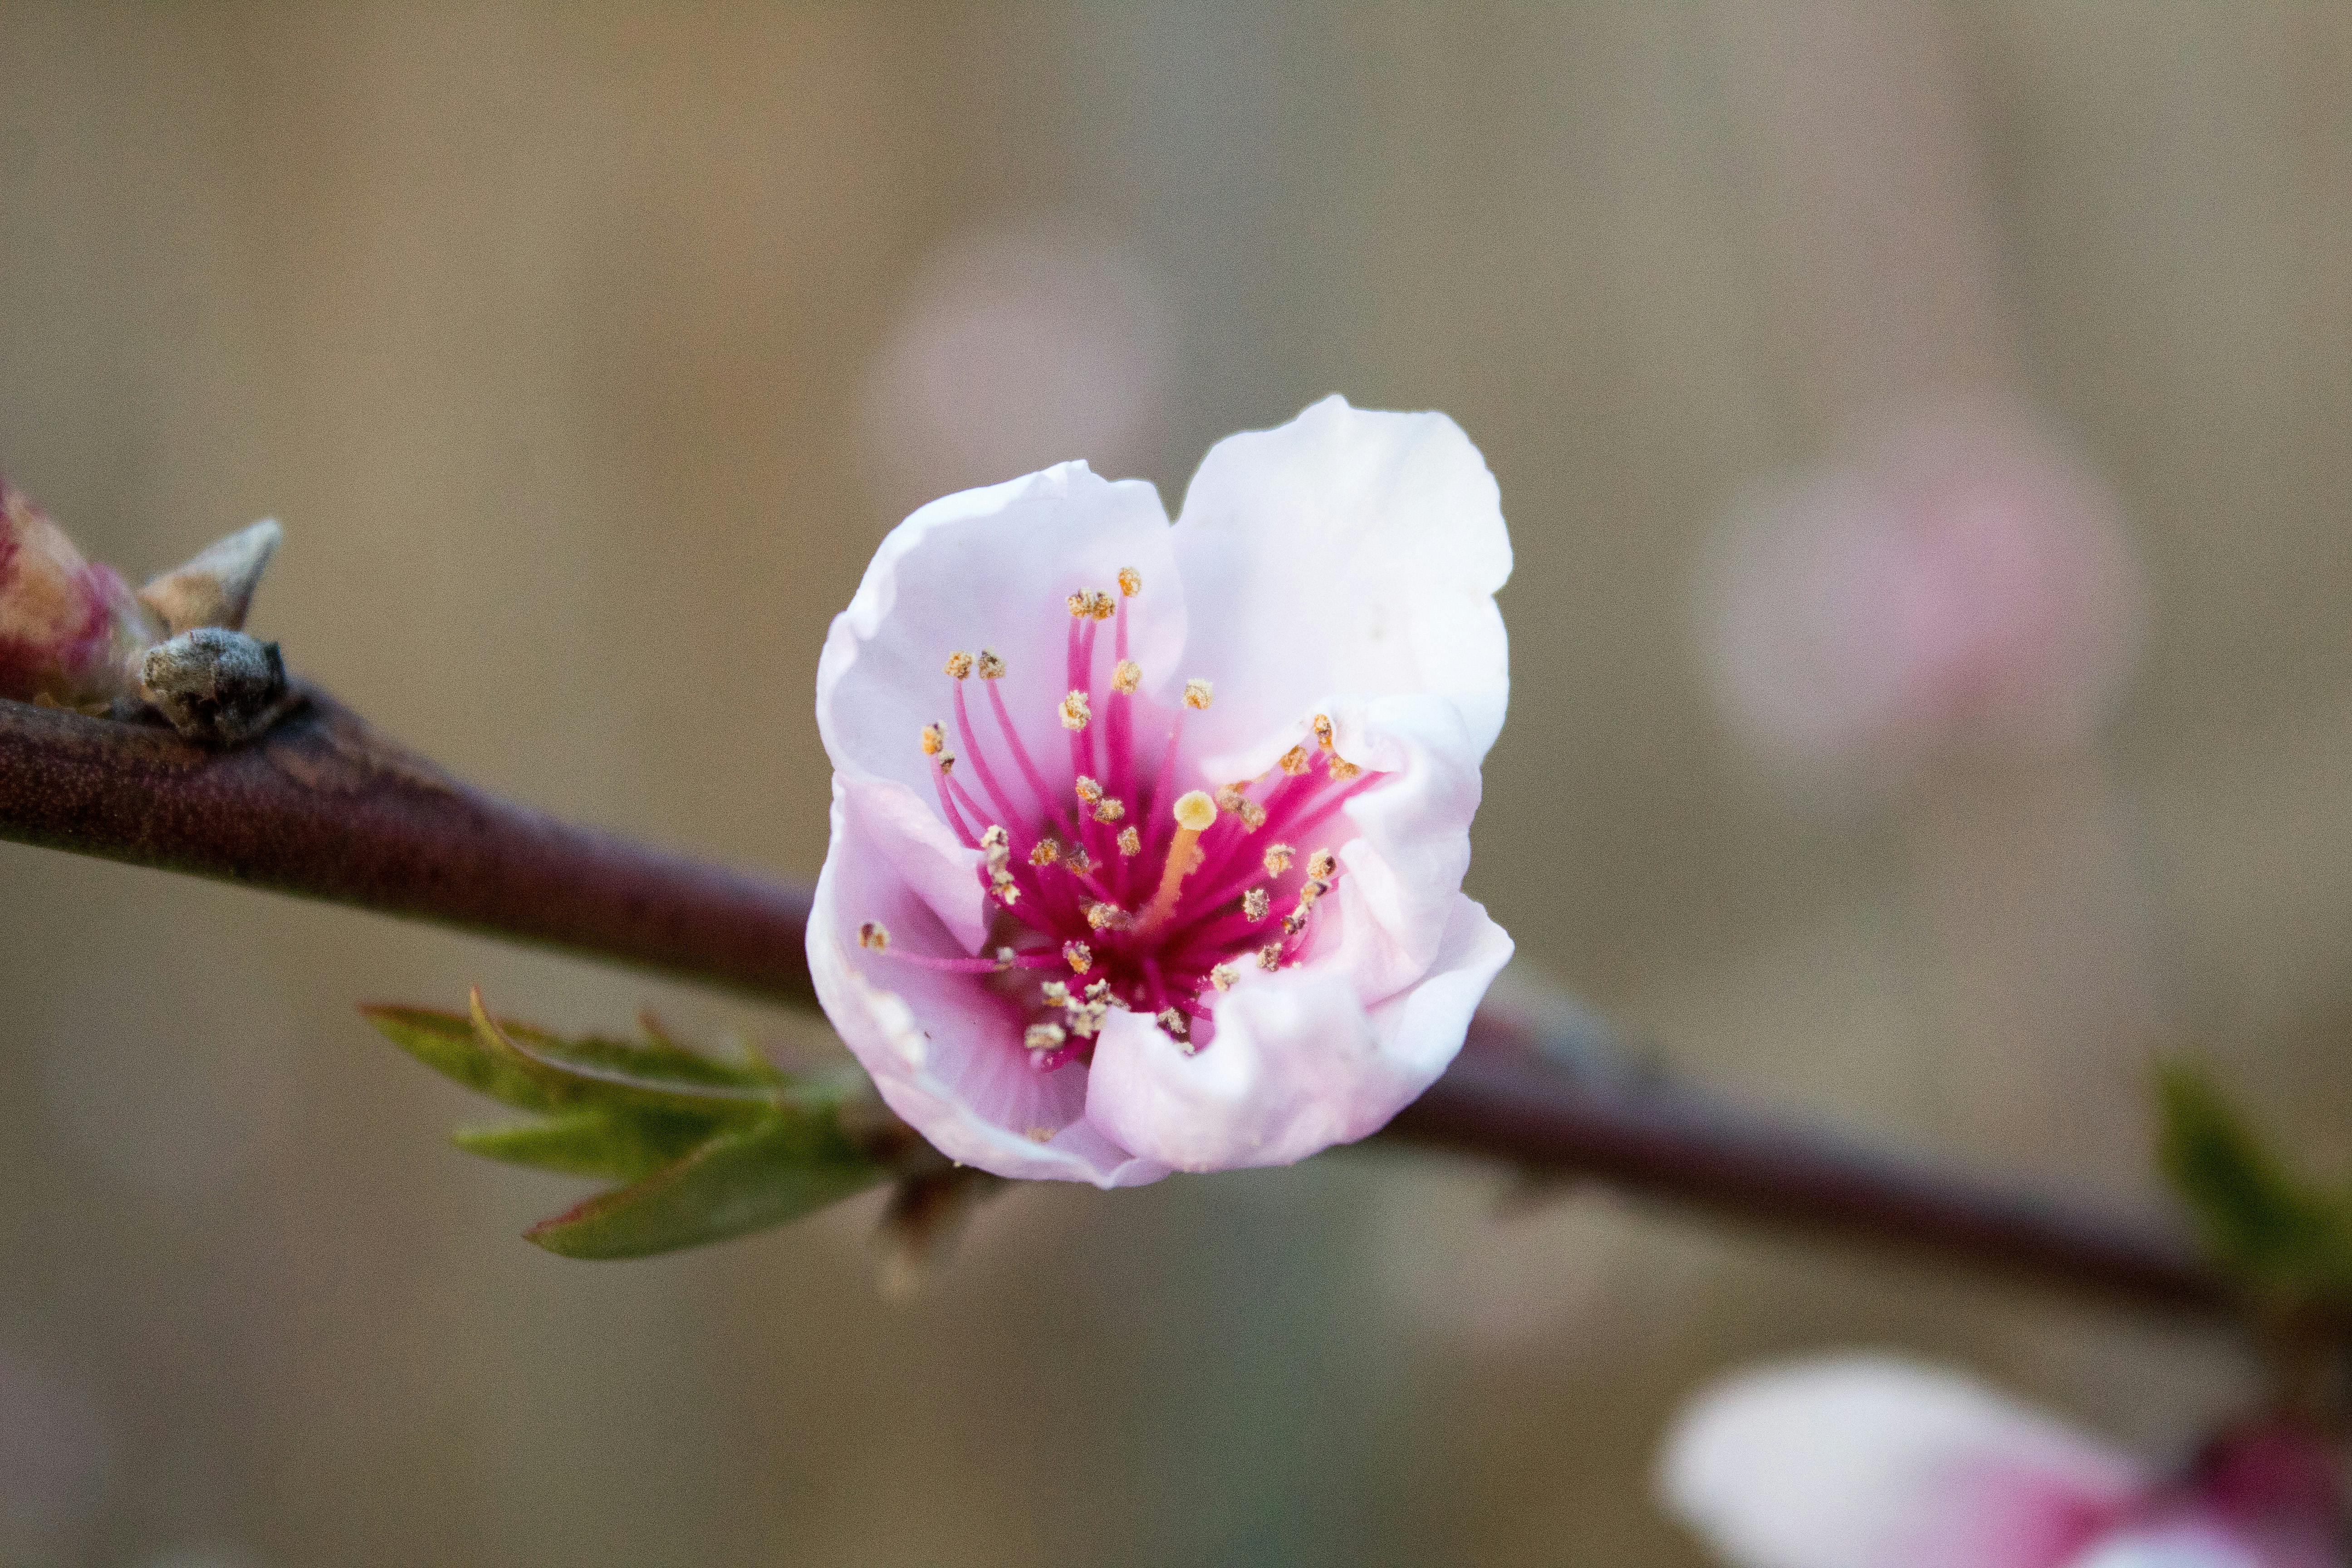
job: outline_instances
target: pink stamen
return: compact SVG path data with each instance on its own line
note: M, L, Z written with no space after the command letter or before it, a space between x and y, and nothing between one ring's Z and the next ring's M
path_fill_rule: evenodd
M951 827L968 848L980 848L978 832L967 824L954 800L946 771L935 764L932 771L942 814Z
M955 718L965 752L986 795L994 807L995 819L1009 824L1019 816L1010 806L1008 794L1001 786L988 764L968 710L962 679L953 684L952 698ZM992 700L996 697L994 681L985 681Z
M1051 816L1073 845L1082 842L1061 804L1061 795L1050 790L1022 741L998 689L999 682L988 681L988 695L999 727L1007 742L1018 768L1036 797L1040 810Z
M1331 752L1299 774L1267 774L1237 788L1260 824L1253 830L1239 812L1188 807L1186 820L1205 826L1180 829L1172 809L1184 755L1186 709L1171 706L1154 777L1147 781L1137 752L1138 731L1158 725L1161 711L1112 680L1095 712L1094 665L1100 628L1093 616L1073 616L1066 636L1065 691L1081 694L1094 720L1068 734L1069 777L1052 784L1014 724L999 680L982 679L1011 771L992 765L961 679L953 686L954 721L969 772L931 764L942 817L966 847L979 848L990 830L1002 827L1004 852L977 870L995 921L1024 930L1026 946L1009 961L890 952L898 961L941 972L1047 971L1076 991L1099 979L1118 1004L1155 1016L1172 1008L1197 1023L1188 1045L1199 1049L1215 1037L1212 974L1220 965L1249 966L1271 944L1286 963L1311 947L1315 924L1286 935L1280 925L1306 882L1305 863L1318 847L1307 836L1380 774L1333 780ZM1094 1039L1083 1037L1025 1058L1039 1073L1092 1059ZM1117 821L1099 822L1074 788L1078 776L1094 779L1126 809ZM1129 661L1132 631L1124 593L1109 616L1114 661ZM1250 920L1239 899L1251 887L1264 887L1280 910ZM1264 868L1264 850L1276 841L1293 846L1294 864L1277 875ZM1066 953L1083 942L1093 957L1084 972L1070 973ZM1120 831L1135 829L1139 852L1123 857L1115 848ZM1051 859L1032 859L1049 834L1062 847ZM1029 1000L1045 1021L1058 1021L1039 990ZM1031 801L1021 802L1007 783L1016 771Z
M1129 802L1131 810L1140 813L1148 810L1150 803L1134 798L1131 748L1132 699L1113 681L1113 689L1108 700L1106 743L1108 757L1105 783L1112 794ZM1129 658L1129 625L1127 599L1123 594L1114 613L1114 669Z

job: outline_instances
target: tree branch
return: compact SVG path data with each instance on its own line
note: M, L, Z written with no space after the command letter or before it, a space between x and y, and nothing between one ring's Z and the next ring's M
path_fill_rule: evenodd
M810 899L805 889L698 863L565 823L472 789L383 737L320 690L304 688L302 707L259 742L234 752L208 752L165 730L0 700L0 837L222 879L441 923L673 973L803 1005L813 1000L802 942ZM1879 1153L1816 1129L1749 1114L1686 1089L1599 1065L1574 1026L1542 1021L1490 1005L1480 1011L1458 1063L1382 1136L1505 1162L1536 1173L1589 1178L1742 1219L1900 1246L1947 1259L2172 1309L2220 1310L2230 1297L2173 1226L2017 1193L1944 1168Z

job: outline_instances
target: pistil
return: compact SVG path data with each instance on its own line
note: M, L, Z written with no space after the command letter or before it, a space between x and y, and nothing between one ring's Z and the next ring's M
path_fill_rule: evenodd
M1191 869L1200 837L1216 821L1217 808L1210 795L1195 789L1181 795L1174 802L1173 816L1177 827L1167 852L1159 886L1151 900L1136 922L1138 931L1147 937L1164 922L1180 900L1182 880Z

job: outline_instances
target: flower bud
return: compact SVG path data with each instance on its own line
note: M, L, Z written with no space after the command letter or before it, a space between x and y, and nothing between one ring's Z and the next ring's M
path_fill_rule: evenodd
M68 537L24 494L0 479L0 697L100 711L129 690L132 660L152 639L152 626L121 578L106 565L87 562Z

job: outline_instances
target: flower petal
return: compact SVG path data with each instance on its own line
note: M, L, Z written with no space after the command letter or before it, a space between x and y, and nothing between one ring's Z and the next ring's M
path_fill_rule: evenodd
M1857 1357L1779 1367L1740 1375L1704 1394L1685 1411L1669 1440L1659 1483L1670 1508L1740 1568L2058 1568L2109 1528L2147 1479L2129 1458L1963 1378L1890 1359Z
M902 781L928 799L934 788L916 738L924 724L946 720L955 684L941 669L950 652L993 649L1008 661L1003 693L1026 743L1039 751L1062 745L1055 709L1065 693L1066 595L1081 588L1111 591L1123 566L1140 572L1145 592L1129 602L1131 652L1155 691L1178 681L1177 657L1185 641L1185 603L1157 491L1147 481L1104 481L1081 463L1067 463L1020 479L943 498L915 511L884 540L847 608L833 623L819 663L816 706L820 734L836 771ZM976 723L995 738L979 681L967 682Z
M1212 750L1249 744L1349 694L1436 694L1459 708L1477 761L1500 731L1507 698L1507 639L1493 595L1509 576L1512 556L1495 481L1475 447L1445 415L1360 411L1333 395L1277 429L1231 436L1210 451L1191 485L1173 536L1192 618L1187 668L1218 680L1218 703L1202 732Z
M1154 1180L1166 1170L1132 1159L1085 1124L1086 1069L1073 1065L1046 1075L1032 1070L1020 1039L1021 1021L979 974L938 971L905 961L906 952L948 957L965 950L905 868L921 854L922 839L909 835L901 786L837 779L832 811L832 841L813 906L807 941L812 977L824 1011L890 1106L950 1158L1007 1176L1092 1182L1105 1187ZM884 925L899 957L858 948L856 932L867 921Z
M1339 893L1346 961L1359 994L1368 1006L1394 994L1429 972L1462 902L1461 886L1471 861L1470 828L1483 794L1480 771L1458 711L1441 699L1412 697L1353 700L1333 705L1342 753L1383 772L1376 783L1344 806Z
M1512 951L1508 937L1473 901L1460 897L1431 973L1421 984L1368 1017L1349 974L1338 964L1310 964L1268 975L1250 972L1216 1005L1214 1038L1190 1054L1148 1020L1133 1014L1114 1014L1098 1043L1087 1094L1087 1119L1117 1142L1166 1164L1192 1171L1288 1163L1376 1131L1430 1084L1458 1051L1472 1010Z
M2104 1540L2074 1560L2069 1568L2284 1568L2267 1563L2263 1552L2235 1533L2212 1526L2176 1525L2119 1532ZM2332 1555L2320 1561L2336 1562Z

